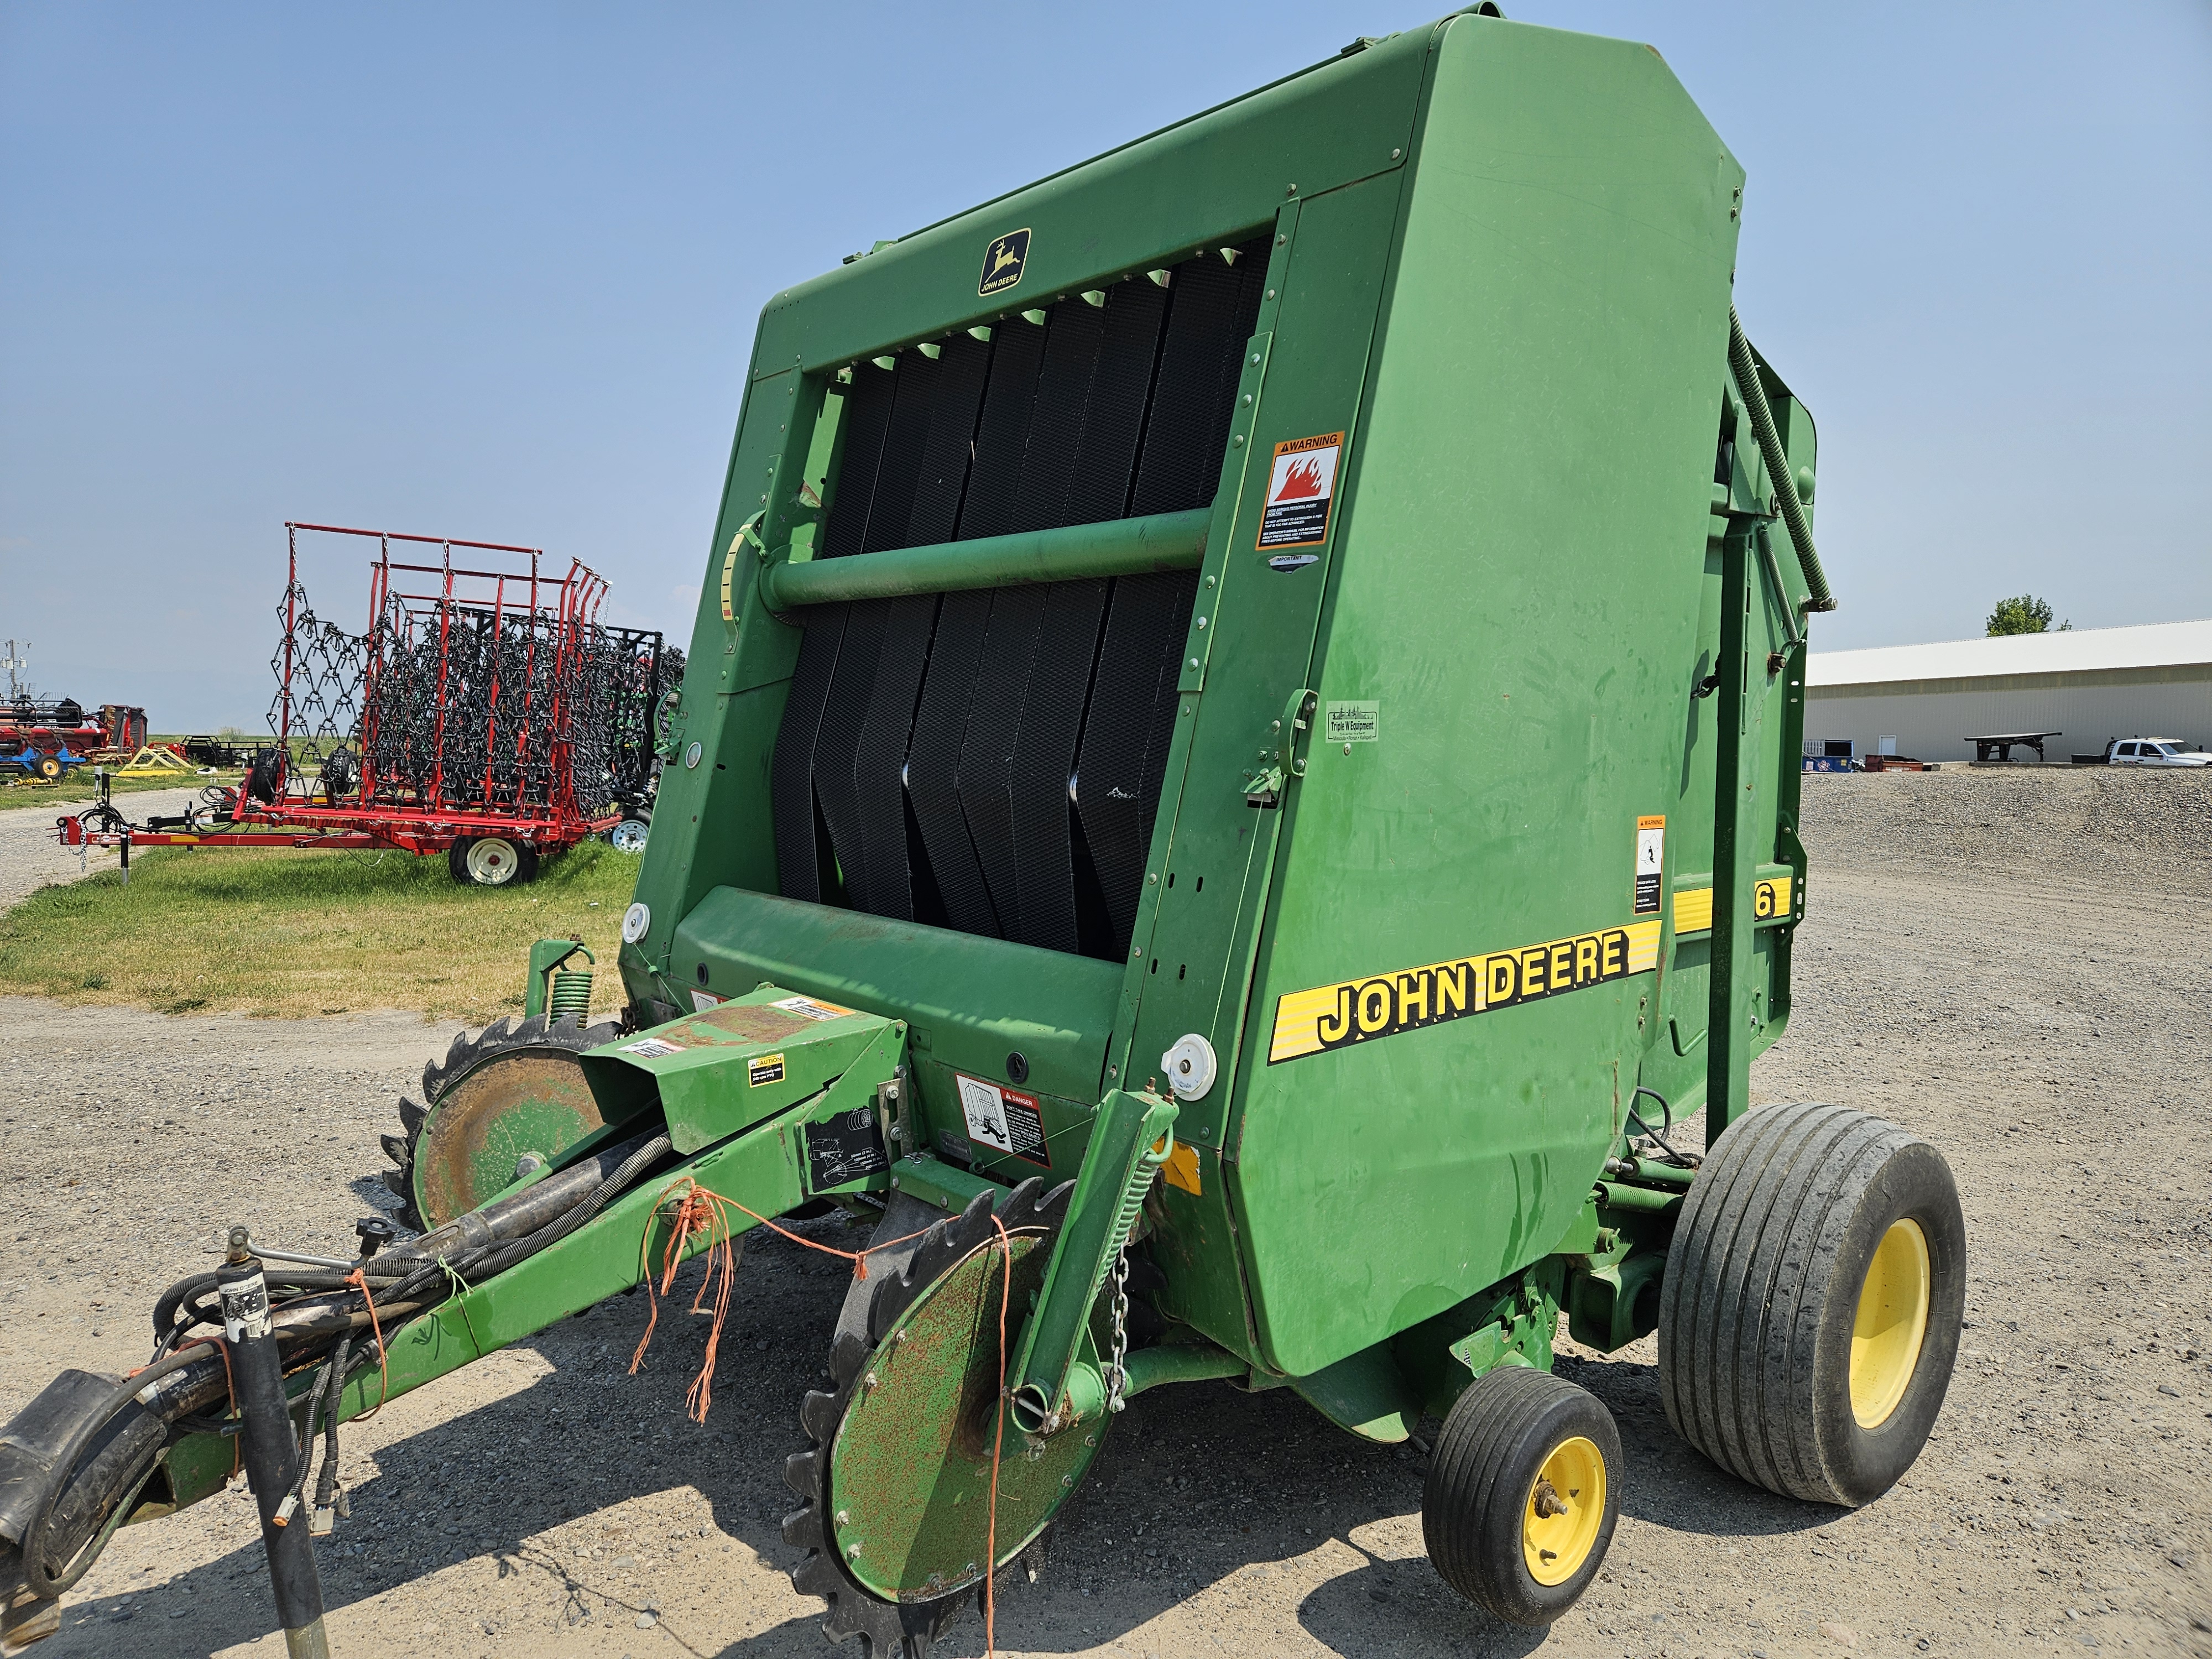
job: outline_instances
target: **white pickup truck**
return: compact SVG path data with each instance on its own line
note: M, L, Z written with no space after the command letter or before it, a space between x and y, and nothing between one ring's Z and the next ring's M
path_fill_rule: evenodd
M2104 759L2107 765L2174 769L2194 769L2212 767L2212 753L2191 749L2178 740L2163 738L2133 738L2123 740L2116 739L2108 743Z

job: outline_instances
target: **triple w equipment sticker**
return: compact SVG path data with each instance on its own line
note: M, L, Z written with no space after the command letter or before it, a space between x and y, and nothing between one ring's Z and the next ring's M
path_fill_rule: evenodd
M1276 445L1256 547L1260 551L1320 545L1325 540L1345 434L1340 432L1284 441Z
M1654 918L1597 932L1286 994L1279 998L1269 1051L1271 1064L1586 988L1655 970L1662 924Z

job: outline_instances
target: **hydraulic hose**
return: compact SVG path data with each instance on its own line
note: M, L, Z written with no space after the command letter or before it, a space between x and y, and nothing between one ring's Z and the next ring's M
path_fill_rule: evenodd
M672 1150L665 1130L626 1141L516 1195L361 1264L386 1330L444 1297L448 1270L486 1279L580 1230ZM48 1555L57 1510L89 1446L135 1401L162 1423L195 1432L211 1427L192 1415L222 1395L225 1375L215 1339L194 1339L172 1353L165 1350L185 1340L202 1298L216 1288L216 1275L201 1273L171 1285L155 1306L156 1358L145 1369L116 1383L110 1395L74 1431L45 1479L21 1542L22 1583L39 1600L57 1597L73 1587L96 1560L111 1528L95 1527L71 1562L49 1572ZM290 1366L330 1338L345 1344L372 1326L369 1313L345 1305L360 1292L337 1271L286 1268L276 1285L307 1295L274 1309L271 1318ZM334 1425L343 1374L332 1374L317 1392L327 1392L329 1419ZM144 1474L144 1459L135 1459L112 1492L125 1495Z
M52 1599L69 1590L88 1571L100 1552L79 1547L74 1565L64 1564L58 1575L47 1571L47 1534L58 1501L81 1458L96 1437L118 1413L161 1378L206 1358L194 1348L171 1356L118 1382L100 1410L82 1422L53 1462L21 1537L21 1582L35 1599Z
M1733 304L1729 312L1730 334L1729 353L1731 369L1752 422L1754 436L1775 492L1776 500L1810 591L1805 609L1823 613L1838 608L1817 555L1793 474L1761 382L1752 349Z

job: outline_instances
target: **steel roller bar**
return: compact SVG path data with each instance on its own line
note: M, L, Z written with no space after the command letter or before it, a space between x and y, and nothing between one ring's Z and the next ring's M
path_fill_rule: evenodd
M1212 508L1204 508L836 558L770 563L761 574L763 598L778 612L830 603L1082 580L1197 568L1202 561Z

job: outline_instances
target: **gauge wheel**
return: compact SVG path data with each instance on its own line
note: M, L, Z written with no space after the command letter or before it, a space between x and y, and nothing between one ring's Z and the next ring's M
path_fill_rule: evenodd
M1548 1626L1574 1606L1600 1571L1617 1522L1621 1453L1618 1431L1607 1409L1594 1395L1562 1378L1521 1365L1504 1364L1479 1378L1463 1392L1447 1416L1431 1453L1422 1502L1423 1530L1431 1563L1452 1589L1500 1619L1525 1626Z
M1663 1407L1676 1431L1723 1468L1779 1495L1855 1508L1886 1492L1912 1464L1927 1440L1947 1394L1962 1328L1966 1261L1962 1212L1950 1168L1936 1147L1885 1120L1840 1106L1800 1103L1755 1110L1727 1128L1693 1184L1670 1244L1658 1316L1659 1374Z
M454 879L470 886L496 887L531 881L538 872L538 859L534 848L502 836L479 836L459 838L449 849L449 869Z
M649 821L636 817L625 817L609 832L609 842L617 851L629 854L641 854L648 842Z
M63 763L57 757L49 754L40 756L35 763L35 774L42 780L52 781L61 778L64 769Z

